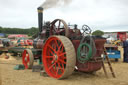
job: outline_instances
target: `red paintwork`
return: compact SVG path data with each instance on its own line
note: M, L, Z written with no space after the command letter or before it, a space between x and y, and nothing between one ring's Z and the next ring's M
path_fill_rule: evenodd
M21 37L27 38L29 36L22 34L12 34L7 37L9 38L20 37Z
M65 60L66 58L66 54L65 56L66 52L64 50L64 46L62 42L58 38L54 37L50 37L46 42L46 43L43 48L43 55L42 53L43 58L42 59L45 70L48 74L50 76L54 78L59 78L63 75L65 68L64 67L66 64ZM61 74L59 71L58 73L59 69L61 69ZM58 44L59 41L60 44ZM56 57L57 56L59 57Z
M29 40L29 38L27 41L28 45L32 46L33 44L33 40Z
M96 71L100 69L102 65L102 62L95 62L97 61L93 62L88 62L83 64L78 62L79 61L76 61L76 65L78 69L78 71L89 72L91 72ZM93 58L95 61L97 57L101 57L102 52L103 54L103 49L104 43L107 41L104 39L96 39L94 40L96 47L97 50L95 51L97 51L94 57ZM81 34L80 30L78 29L75 30L71 29L69 31L70 37L79 37ZM72 42L74 46L76 52L77 54L77 50L79 46L80 42L80 40L72 40Z
M84 63L86 64L79 63L77 60L76 63L77 61L76 66L78 67L78 71L89 72L91 72L99 70L101 68L102 64L103 63L95 61L93 62L89 62L91 61ZM74 46L76 52L77 54L77 50L79 46L81 38L80 40L79 37L82 36L82 34L79 29L69 29L68 28L69 32L68 38L71 39L72 42ZM43 34L41 34L41 39L38 40L36 44L35 42L36 48L41 48L39 49L43 48L43 55L47 55L45 54L48 53L48 54L52 52L49 50L50 51L46 52L48 48L47 46L51 44L49 43L52 41L46 41L44 46L44 43L43 37L46 37L44 36L42 36L43 35L45 35L46 32L45 31L41 33ZM102 51L103 53L103 49L104 43L107 41L104 39L99 39L101 38L97 39L99 38L95 39L95 43L97 51L95 57L93 57L93 61L94 60L98 57L101 57ZM53 61L46 59L47 56L43 56L43 60L44 66L49 75L53 77L59 78L61 76L56 76L53 74L57 71L53 71L53 67L52 70L54 73L52 73L48 70L48 66L46 65L51 65L49 66L54 65L50 63ZM54 36L53 38L52 36L53 39L48 39L50 40L54 40ZM48 61L48 63L45 62Z
M78 71L89 72L91 72L96 71L100 69L102 65L102 64L101 60L99 63L99 61L95 62L97 61L93 62L88 62L83 64L78 62L77 60L76 63L77 61L76 65L78 69ZM95 39L95 41L94 39L97 51L94 57L93 58L95 61L97 57L101 57L102 52L103 54L103 49L104 43L107 41L104 39ZM80 43L80 40L72 40L72 42L75 48L76 53L77 53L77 49Z
M19 43L17 43L21 46L32 46L33 45L33 41L29 39L21 39Z
M77 37L81 35L82 35L79 29L69 29L69 37Z
M22 54L22 62L25 67L25 69L28 69L28 65L30 62L29 56L26 50L24 50L24 52Z
M72 40L72 42L74 46L76 52L77 54L77 50L79 46L80 42L80 40Z
M126 32L117 32L117 38L122 41L125 41L127 37L126 34Z
M24 40L20 40L19 44L20 46L24 46L25 45Z
M77 65L78 71L85 72L93 72L98 70L101 69L102 63L100 62L88 62L84 64L77 62Z

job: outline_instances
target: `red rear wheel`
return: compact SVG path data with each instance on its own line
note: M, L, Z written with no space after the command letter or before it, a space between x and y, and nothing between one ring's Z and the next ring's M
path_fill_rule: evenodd
M22 62L25 67L25 69L31 69L33 65L34 59L32 51L29 49L25 49L23 53L22 54Z
M68 77L74 70L75 65L76 63L76 59L75 50L73 46L71 41L66 37L62 36L52 36L54 37L50 37L46 42L43 49L43 55L42 53L43 58L42 59L46 73L50 76L54 78L60 79Z

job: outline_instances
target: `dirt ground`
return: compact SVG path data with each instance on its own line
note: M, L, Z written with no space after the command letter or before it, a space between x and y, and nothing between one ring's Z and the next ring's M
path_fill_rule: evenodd
M70 76L66 79L62 80L57 80L50 77L46 77L40 76L40 73L38 72L32 72L32 70L15 70L13 69L16 64L22 64L21 58L17 58L11 57L8 59L0 58L0 82L2 81L2 84L0 83L0 85L123 85L128 85L128 63L123 63L122 60L119 60L119 62L112 62L112 65L116 75L116 78L113 78L109 71L108 72L109 78L106 78L104 74L103 69L102 69L98 71L94 74L90 74L78 72L75 72ZM107 69L108 71L108 68Z

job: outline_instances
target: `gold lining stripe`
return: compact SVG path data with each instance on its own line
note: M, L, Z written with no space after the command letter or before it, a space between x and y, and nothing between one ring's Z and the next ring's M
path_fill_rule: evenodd
M42 13L44 11L42 10L38 10L38 13Z

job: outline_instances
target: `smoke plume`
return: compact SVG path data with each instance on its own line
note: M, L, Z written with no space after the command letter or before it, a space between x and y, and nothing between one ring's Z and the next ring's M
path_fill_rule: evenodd
M39 7L44 7L42 8L47 9L59 6L65 6L71 3L73 1L71 0L45 0L44 3Z

